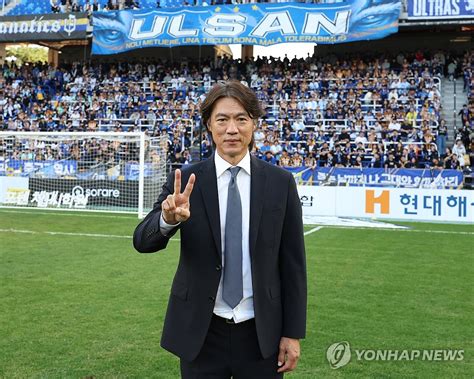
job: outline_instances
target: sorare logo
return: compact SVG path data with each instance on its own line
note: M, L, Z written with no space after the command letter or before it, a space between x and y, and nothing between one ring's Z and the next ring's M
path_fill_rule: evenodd
M83 188L82 186L76 185L71 191L73 195L78 196L92 197L97 198L101 197L104 198L120 198L120 190L112 188Z
M327 350L326 356L331 368L336 369L344 366L350 362L351 356L350 344L346 340L341 342L337 342L329 346Z

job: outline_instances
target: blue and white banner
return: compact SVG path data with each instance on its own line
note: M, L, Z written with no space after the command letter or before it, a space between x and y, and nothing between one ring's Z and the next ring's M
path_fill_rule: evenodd
M125 180L129 181L134 180L138 181L139 179L140 165L137 163L127 163L125 166ZM147 177L153 176L156 173L153 169L153 165L150 163L145 163L144 168L144 176Z
M467 18L474 18L474 0L408 0L408 19L444 19Z
M366 168L362 169L348 168L333 168L323 167L314 169L306 167L298 168L285 168L292 172L298 184L330 185L347 186L391 187L408 188L456 189L461 187L463 180L463 176L462 172L455 170L392 169L388 170L379 168Z
M463 182L463 176L462 172L455 170L403 169L392 169L370 168L359 169L353 168L337 168L321 167L317 168L305 167L292 168L286 167L293 175L298 184L326 186L332 185L343 186L392 187L407 188L454 189L460 188ZM0 176L12 176L50 178L48 179L61 178L99 179L118 180L120 176L109 169L97 176L97 172L87 174L79 173L77 167L77 161L72 160L60 161L0 160ZM127 163L123 173L124 181L139 181L139 163ZM144 173L144 177L151 177L157 174L156 169L152 163L146 163Z
M170 47L184 45L204 45L229 44L262 45L266 46L281 43L304 42L323 44L330 44L362 40L378 39L397 32L401 4L399 0L380 0L376 2L369 0L356 0L337 4L267 3L242 4L201 7L188 7L169 9L102 12L93 12L93 54L113 54L146 47Z
M0 176L18 176L27 177L35 175L44 178L52 178L75 177L77 170L77 162L74 160L66 160L58 161L54 160L46 161L22 160L2 160L0 162Z

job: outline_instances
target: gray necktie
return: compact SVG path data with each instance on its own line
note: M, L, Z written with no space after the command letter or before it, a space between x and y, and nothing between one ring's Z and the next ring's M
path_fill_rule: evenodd
M229 183L228 189L227 208L225 230L225 236L224 255L225 259L224 266L223 291L223 300L233 309L238 305L243 296L242 261L242 212L241 201L237 183L237 175L241 167L231 167L229 170L231 174L231 179Z

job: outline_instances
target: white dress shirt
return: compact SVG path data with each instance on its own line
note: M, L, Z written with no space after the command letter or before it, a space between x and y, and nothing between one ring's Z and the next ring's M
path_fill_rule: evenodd
M235 166L242 167L237 176L237 183L240 195L242 208L242 264L243 286L243 297L239 304L233 309L222 299L223 279L223 274L221 277L216 298L214 309L214 313L219 316L230 319L232 318L237 322L242 322L254 317L253 294L249 245L250 205L250 182L251 178L250 161L250 155L248 151L243 159ZM225 226L227 207L228 186L231 178L231 172L227 169L233 166L222 158L216 152L215 160L219 205L221 236L221 246L223 254L222 259L223 268L225 264L224 258Z
M214 309L214 313L221 317L229 319L233 318L236 323L245 321L254 318L253 293L249 244L250 208L250 183L251 178L250 159L250 155L248 151L243 159L235 166L242 167L237 176L237 184L240 194L242 209L242 264L243 286L243 297L239 304L233 309L225 302L222 296L223 282L223 274L221 277L216 298ZM228 186L231 178L231 172L227 169L233 166L222 158L216 152L214 156L215 162L219 203L220 224L222 257L222 265L224 268L225 262L224 258L225 238L225 226L227 207ZM162 234L167 235L177 225L170 225L165 222L162 215L160 219L160 230Z

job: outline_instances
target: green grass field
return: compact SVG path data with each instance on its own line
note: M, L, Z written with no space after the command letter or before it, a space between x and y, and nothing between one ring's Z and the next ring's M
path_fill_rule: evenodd
M83 378L89 376L99 378L179 378L178 360L158 346L171 282L178 259L179 241L172 240L167 251L149 255L134 253L130 237L138 221L135 217L98 214L72 214L0 209L0 378ZM407 224L411 231L355 229L326 227L306 236L309 288L307 337L302 343L302 356L297 371L287 377L299 378L472 378L474 374L473 280L474 276L474 225ZM337 370L331 369L326 358L326 349L337 341L348 341L353 349L419 350L424 349L464 349L463 361L358 361L354 353L350 363Z

